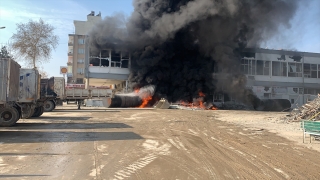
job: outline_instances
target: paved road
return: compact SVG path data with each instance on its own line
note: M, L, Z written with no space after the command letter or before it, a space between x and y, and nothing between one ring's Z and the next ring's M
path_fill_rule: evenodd
M320 175L320 158L318 152L296 145L292 142L262 129L247 128L233 125L216 119L229 111L199 111L177 110L80 110L57 110L56 112L46 113L41 117L36 119L22 120L14 127L0 129L0 179L144 179L256 179L318 179Z

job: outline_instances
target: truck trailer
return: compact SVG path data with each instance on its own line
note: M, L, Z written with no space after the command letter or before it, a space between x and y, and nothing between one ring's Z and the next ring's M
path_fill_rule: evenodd
M5 127L14 125L20 118L22 113L20 105L17 103L19 95L19 73L17 73L21 67L18 63L13 60L9 58L1 58L0 61L0 126L1 126Z
M111 89L104 89L92 88L88 89L78 88L66 88L65 83L65 81L63 77L52 77L45 79L41 79L41 98L39 99L46 99L43 104L44 104L44 111L47 112L54 110L57 104L62 104L62 102L66 102L71 101L77 102L78 108L79 109L81 108L80 107L83 103L85 99L101 99L105 100L102 102L108 102L107 98L108 99L112 98L115 92Z

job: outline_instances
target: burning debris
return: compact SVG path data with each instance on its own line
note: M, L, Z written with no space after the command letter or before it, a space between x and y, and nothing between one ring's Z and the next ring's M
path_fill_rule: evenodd
M155 91L155 87L151 85L138 89L135 89L135 91L131 93L125 94L119 94L115 95L115 97L111 99L110 106L108 107L135 107L142 108L146 107L151 106L151 103L155 103L151 100L153 100L153 96Z
M200 108L206 102L213 100L208 95L214 92L223 91L241 102L258 107L259 100L250 90L245 89L246 77L240 71L240 61L243 49L248 46L255 47L278 31L280 25L289 26L288 22L294 14L297 8L297 0L178 0L133 0L134 11L128 21L121 15L107 17L90 32L90 50L93 54L99 52L103 49L113 49L117 51L125 50L131 52L132 58L130 80L133 87L138 89L150 85L156 87L152 97L139 97L146 104L155 99L167 98L171 103L181 101L192 104L195 99L199 98L199 92L205 95L199 103ZM224 75L224 79L213 78L214 71Z

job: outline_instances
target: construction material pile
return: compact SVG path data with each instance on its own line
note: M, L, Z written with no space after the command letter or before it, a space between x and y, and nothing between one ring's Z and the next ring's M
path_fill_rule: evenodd
M290 115L290 120L294 121L309 120L319 120L320 118L320 95L318 95L318 97L314 99L314 100L307 103L302 106L298 109L293 110Z

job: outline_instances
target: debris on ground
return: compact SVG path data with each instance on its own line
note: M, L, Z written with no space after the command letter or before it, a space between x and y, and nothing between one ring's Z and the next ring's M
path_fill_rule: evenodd
M320 95L317 95L319 96L312 101L308 102L297 109L293 109L290 114L287 118L292 121L301 121L302 119L305 120L320 120Z

